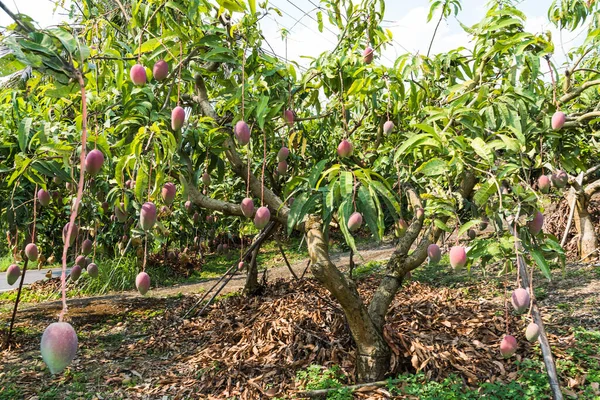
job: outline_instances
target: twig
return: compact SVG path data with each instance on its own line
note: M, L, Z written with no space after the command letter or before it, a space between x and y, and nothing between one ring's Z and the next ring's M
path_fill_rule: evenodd
M443 6L442 8L440 17L437 23L431 40L428 49L426 57L429 57L432 46L441 22L443 19L445 11L448 5L448 2L446 1Z
M13 13L6 7L2 1L0 1L0 8L3 10L20 26L25 32L30 33L33 31L27 26Z
M310 258L307 262L307 264L300 278L301 279L303 279L307 271L310 266L311 261Z
M235 275L235 269L229 276L222 284L221 286L213 295L199 312L194 315L200 315L205 311L224 288Z
M121 10L127 22L129 22L130 18L127 14L125 9L120 0L115 0L117 4Z
M579 262L581 262L588 258L589 257L593 254L600 250L600 248L596 248L596 249L586 255L579 260Z
M234 264L220 277L210 289L206 291L202 297L183 315L182 319L184 319L199 305L218 284L235 268L237 268L237 264Z
M353 251L354 250L350 249L349 260L349 278L352 279L353 279L352 274L353 276L353 271L355 264L353 258Z
M298 276L296 274L290 264L287 258L281 243L277 237L276 240L279 249L283 257L287 267L291 273L295 280L299 280Z

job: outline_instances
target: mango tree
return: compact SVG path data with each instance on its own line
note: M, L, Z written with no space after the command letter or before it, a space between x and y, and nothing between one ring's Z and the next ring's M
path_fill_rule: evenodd
M97 146L107 161L95 177L109 177L111 188L106 200L119 217L140 210L141 221L133 233L147 241L166 232L169 215L157 213L155 203L173 201L161 192L168 181L177 185L177 196L186 207L240 217L246 227L274 229L270 221L306 234L312 272L342 306L357 348L357 376L364 381L381 379L389 370L391 351L384 338L386 313L406 274L423 264L428 257L433 263L440 258L436 243L445 234L455 233L449 259L454 268L501 261L507 271L524 268L531 261L550 277L548 259L564 256L556 237L540 233L542 218L535 182L543 167L560 168L550 156L560 148L559 142L547 140L554 108L542 70L554 47L549 38L524 31L524 15L509 2L493 3L480 23L466 29L474 44L472 49L459 49L432 56L405 54L390 69L378 64L378 55L392 40L391 34L379 26L385 12L384 1L364 0L358 5L348 0L324 1L318 18L325 18L340 31L335 49L316 58L301 76L293 63L286 63L261 51L264 42L258 22L268 10L257 8L255 1L215 4L208 1L130 2L83 5L78 29L35 30L17 16L14 35L5 39L17 61L40 72L59 95L88 108L90 114L74 121L93 122ZM357 251L353 235L364 223L376 240L380 240L392 220L402 237L370 302L361 297L351 274L344 273L330 260L327 236L332 226L340 229L352 250ZM475 227L490 222L494 233L475 239L467 249L460 243ZM508 332L501 348L505 356L514 353L514 338ZM516 309L535 300L517 294ZM548 369L554 368L547 346L543 347ZM79 81L83 93L74 93L70 78ZM61 168L74 174L78 169L66 161ZM139 285L147 291L150 278L142 275ZM517 279L516 286L532 291L526 281ZM537 324L541 324L536 307L532 308ZM83 88L90 94L86 103Z

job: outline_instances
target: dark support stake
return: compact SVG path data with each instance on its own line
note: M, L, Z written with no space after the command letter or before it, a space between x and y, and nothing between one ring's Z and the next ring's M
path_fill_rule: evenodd
M305 268L300 278L301 279L303 279L306 273L307 272L311 262L310 259L309 259Z
M293 276L295 280L299 280L298 276L296 274L292 268L287 258L281 243L277 237L276 240L279 249L283 257L287 267Z
M6 339L5 346L7 348L9 347L10 341L12 334L13 329L17 311L19 303L25 276L29 260L25 257L25 262L23 268L19 285L17 296L14 307L13 311L9 330L8 335Z
M182 318L186 318L208 295L223 279L227 278L223 285L221 286L199 313L193 314L196 315L202 313L212 302L224 287L233 277L237 271L238 263L236 262L233 266L229 268L211 288L207 291L204 294ZM257 237L255 241L251 244L242 257L245 261L249 255L263 242L274 227L276 222L272 221Z

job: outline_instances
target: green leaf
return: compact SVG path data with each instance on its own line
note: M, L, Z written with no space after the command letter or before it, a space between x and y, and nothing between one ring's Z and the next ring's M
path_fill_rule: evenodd
M62 44L69 54L74 55L78 51L78 47L76 39L68 32L62 28L55 28L47 30L54 35Z
M322 193L316 193L311 196L306 200L308 193L302 193L299 197L295 199L289 214L287 223L288 233L289 235L297 224L303 220L306 215L314 211L315 206L320 198L322 197ZM297 201L299 204L295 205Z
M452 232L453 229L447 226L443 221L439 219L435 219L433 222L436 227L445 231L446 232Z
M319 10L316 14L317 17L318 27L319 32L323 33L323 18L321 10L320 12Z
M340 193L342 197L346 197L347 196L352 195L354 182L352 173L347 171L341 171L340 174Z
M19 145L21 152L25 152L27 148L29 137L29 135L33 119L31 117L27 117L20 122L18 130L18 139Z
M9 187L13 184L15 180L21 176L25 171L32 161L32 159L25 157L20 156L16 156L15 159L15 169L8 181L7 184Z
M360 91L365 85L363 79L358 79L354 81L351 86L347 93L348 96Z
M321 182L327 177L335 173L340 170L341 166L340 164L335 164L327 170L323 172L321 178L317 183L316 187L317 189L321 186Z
M549 265L544 257L542 253L539 249L530 249L530 253L535 262L548 280L551 280L551 274Z
M504 143L506 147L506 149L510 150L514 152L519 152L520 150L519 142L516 140L507 136L502 134L498 134L498 136Z
M472 140L471 145L474 151L485 161L489 164L493 161L492 149L489 148L483 139L478 137Z
M251 14L254 15L256 12L256 0L248 0L248 4L250 9Z
M31 164L34 169L52 179L55 176L59 177L62 180L66 182L71 180L70 176L67 172L62 169L58 163L53 161L51 162L40 160L36 160Z
M394 159L395 163L401 156L417 147L422 144L426 142L428 144L435 144L437 148L437 141L431 141L432 135L425 133L421 134L418 134L411 137L405 141L397 150Z
M291 207L288 215L287 224L287 230L289 236L295 227L300 219L301 215L300 215L303 207L308 198L308 193L304 192L299 195L300 196L295 197L294 201Z
M245 5L239 0L217 0L217 3L224 8L231 12L241 12L245 11Z
M481 223L481 220L477 219L478 220L472 220L462 225L457 234L459 237L468 231L469 229L478 224Z
M378 219L378 215L375 203L368 189L364 185L360 185L357 192L357 203L358 207L369 228L375 237L375 241L379 242L381 239L379 232Z
M261 130L264 129L264 124L267 111L268 101L269 103L269 97L267 96L261 96L261 98L256 109L255 115L256 114L257 121Z
M17 60L15 56L11 54L8 54L0 58L0 76L4 77L5 76L10 75L18 71L22 70L27 66L19 60Z
M139 167L137 173L135 184L134 193L136 198L140 203L144 202L144 197L146 186L146 182L149 186L150 184L147 173L144 167Z
M486 182L484 182L473 196L473 201L479 206L484 206L488 200L497 190L495 178L491 178Z
M308 179L308 183L310 188L314 188L321 174L327 163L327 160L322 160L313 167Z
M433 176L440 175L446 172L448 169L446 162L438 158L434 158L422 164L415 172L423 174L427 176Z
M401 207L397 199L395 194L386 187L381 182L377 181L373 181L370 183L370 187L376 190L380 194L384 201L387 205L389 209L394 211L396 215L401 215Z
M349 217L353 211L352 203L351 199L345 199L340 205L338 212L338 221L342 232L347 243L352 250L356 253L358 252L356 246L353 236L350 233L348 229L347 224Z

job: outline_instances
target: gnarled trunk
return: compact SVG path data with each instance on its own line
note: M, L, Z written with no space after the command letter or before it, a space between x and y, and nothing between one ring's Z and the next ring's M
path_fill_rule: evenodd
M583 259L594 253L597 247L597 239L592 219L590 214L587 209L588 203L586 196L580 196L577 201L574 218L577 230L579 234L578 246L580 257Z
M577 190L574 188L570 190L566 197L569 205L575 204L573 218L578 236L577 245L578 243L578 252L581 259L583 260L587 258L595 252L598 244L597 237L592 219L588 209L590 199L595 189L594 189L596 185L592 184L585 190Z
M376 381L384 378L389 369L391 355L391 351L382 334L382 329L374 324L369 315L368 311L352 281L347 279L336 267L329 258L328 247L321 230L321 222L319 218L311 216L306 224L308 250L311 261L311 270L316 279L327 288L338 301L344 310L350 330L357 347L356 368L357 380L363 382Z

